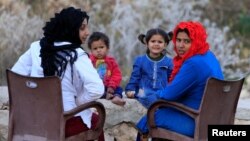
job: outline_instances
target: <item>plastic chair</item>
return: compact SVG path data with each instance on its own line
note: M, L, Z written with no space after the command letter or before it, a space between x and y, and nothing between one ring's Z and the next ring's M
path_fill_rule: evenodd
M239 98L242 88L245 77L237 80L221 80L214 78L209 78L206 85L201 103L199 110L195 110L188 107L182 104L168 101L164 100L160 100L151 105L151 106L148 110L147 115L148 119L149 135L153 140L162 139L172 140L177 141L198 141L207 140L208 136L208 125L213 125L234 124L234 120L237 106ZM154 120L154 114L158 107L172 107L177 109L187 114L195 120L195 132L193 138L162 128L156 126ZM167 121L167 116L166 119Z
M6 69L9 95L9 106L10 104L9 116L8 141L78 141L93 140L97 139L102 131L104 124L106 115L105 110L103 104L95 101L84 104L76 108L66 112L63 111L62 97L61 86L61 82L59 78L55 76L47 77L43 77L39 78L20 75L11 71L12 70ZM71 136L65 139L65 124L66 120L72 117L79 112L80 112L88 108L96 108L99 115L99 120L95 129L86 131L81 133L74 136Z

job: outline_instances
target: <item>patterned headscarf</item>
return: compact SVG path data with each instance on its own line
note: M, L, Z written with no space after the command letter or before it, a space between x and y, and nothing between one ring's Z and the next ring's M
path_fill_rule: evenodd
M209 45L206 40L207 38L207 34L205 29L202 25L202 24L198 22L188 21L186 22L181 22L175 27L174 32L173 40L174 46L174 51L176 52L177 56L174 57L173 61L174 67L171 75L169 81L171 82L179 71L179 70L184 62L191 57L200 54L205 54L209 49ZM182 56L179 55L177 51L176 45L176 41L177 33L178 29L187 29L189 33L189 37L191 40L191 46L187 52Z
M72 70L72 66L76 60L77 59L77 55L76 48L80 48L82 43L79 36L79 30L82 24L82 22L86 19L88 22L89 17L86 12L79 10L81 9L76 9L72 7L68 7L70 8L63 9L60 13L56 13L54 18L51 18L49 22L48 21L43 29L44 31L44 36L40 41L41 48L40 52L40 56L42 61L41 65L45 76L51 76L56 75L62 78L68 63L69 62L71 66L71 72ZM72 44L68 44L59 46L55 46L54 43L57 42L68 42Z

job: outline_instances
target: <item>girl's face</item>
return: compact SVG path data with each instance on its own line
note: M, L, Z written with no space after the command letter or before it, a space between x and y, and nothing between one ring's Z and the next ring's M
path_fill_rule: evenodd
M91 49L90 49L93 56L94 56L99 59L103 59L108 53L108 48L104 42L103 40L96 40L98 41L93 41L91 44Z
M176 46L177 52L179 56L182 56L188 51L191 46L191 40L186 32L180 32L177 34L176 41Z
M164 39L161 35L157 34L155 35L153 35L148 42L147 45L150 52L149 54L151 56L149 57L156 58L158 57L161 56L162 51L165 49L166 45L166 43Z
M87 24L87 19L84 19L81 26L80 26L79 30L79 34L80 40L83 42L81 43L85 43L86 40L89 34L88 23Z

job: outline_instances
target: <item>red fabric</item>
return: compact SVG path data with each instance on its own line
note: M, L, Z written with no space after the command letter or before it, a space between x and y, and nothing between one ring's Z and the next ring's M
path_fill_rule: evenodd
M115 89L120 85L122 78L122 74L118 65L114 58L110 56L107 56L103 59L107 65L107 71L106 73L103 81L105 86L107 87L111 87ZM90 58L95 68L96 68L96 64L97 58L96 58L92 55L90 55Z
M65 136L66 138L80 133L84 131L86 131L90 129L85 125L87 124L84 124L80 116L78 116L67 120L66 122L65 131ZM92 124L91 129L94 129L92 128L96 127L96 123L97 124L99 118L97 114L93 113L91 123ZM98 141L105 141L104 137L104 133L103 131L99 137Z
M175 27L174 32L173 38L174 48L175 53L176 51L177 56L174 57L173 61L174 67L172 73L170 77L170 82L172 81L178 72L182 65L185 61L186 60L195 55L201 54L205 54L209 49L209 45L206 40L207 38L207 34L205 28L199 22L195 22L189 21L187 22L181 22ZM176 38L178 29L187 29L189 33L189 36L191 40L191 46L184 56L179 56L176 46Z

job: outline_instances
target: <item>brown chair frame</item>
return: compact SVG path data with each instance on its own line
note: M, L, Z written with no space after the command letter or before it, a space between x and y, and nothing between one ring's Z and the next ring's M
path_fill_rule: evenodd
M9 96L9 107L10 105L9 115L8 141L72 141L78 141L93 140L97 139L103 130L106 114L105 109L102 103L95 101L91 102L78 106L78 107L66 112L63 112L62 96L61 87L61 81L58 77L54 76L46 77L33 77L21 75L8 69L6 70ZM96 127L95 128L67 138L65 138L65 126L66 120L72 117L76 114L88 108L95 108L99 115L99 119Z
M245 78L245 77L235 80L221 80L214 78L209 78L206 85L200 107L198 110L195 110L177 102L173 102L164 100L160 100L151 105L151 106L148 110L147 115L148 119L149 135L154 140L159 139L165 139L177 141L200 141L207 140L208 136L208 125L217 125L230 124L230 125L234 124L235 115L238 102L239 98ZM185 113L191 117L195 119L195 132L193 138L162 128L155 126L154 113L160 107L172 107ZM167 116L166 119L167 121Z

